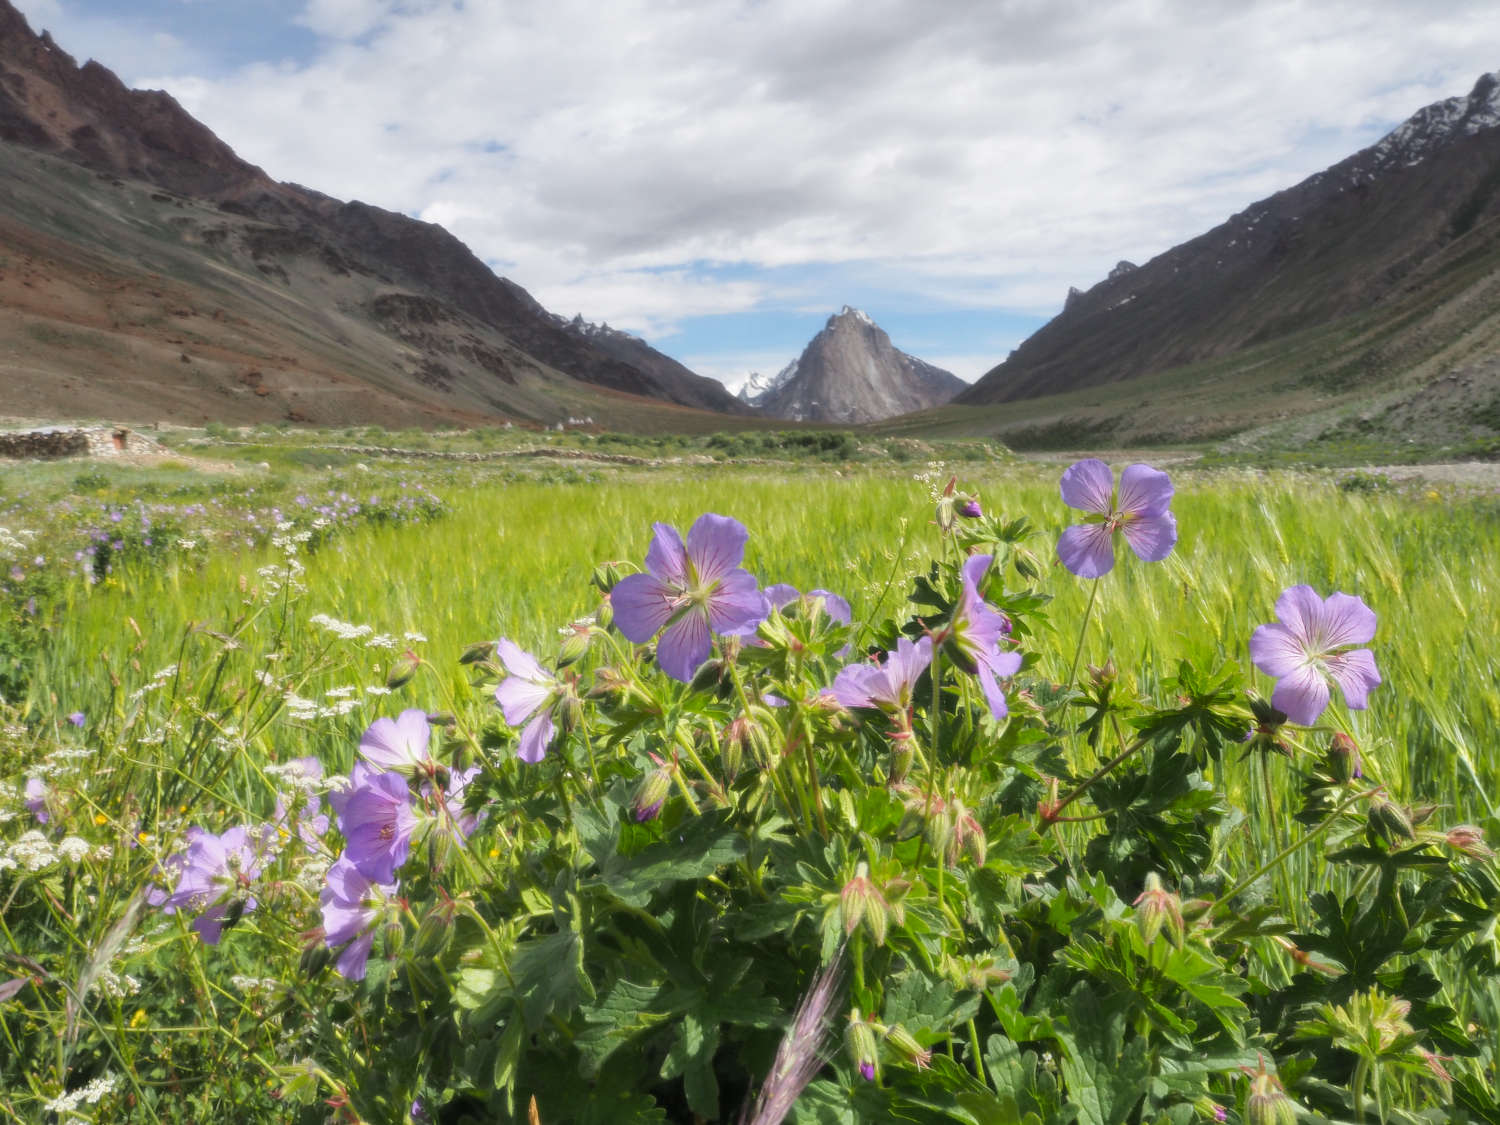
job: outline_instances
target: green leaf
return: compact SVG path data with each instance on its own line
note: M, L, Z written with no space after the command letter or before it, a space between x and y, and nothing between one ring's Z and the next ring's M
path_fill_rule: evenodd
M615 861L605 875L605 883L620 900L632 906L644 907L656 891L673 883L688 880L700 880L745 856L748 850L746 842L720 813L708 813L686 821L672 837L649 846L629 860Z
M1069 997L1067 1027L1058 1033L1067 1050L1060 1062L1069 1100L1078 1107L1082 1125L1123 1125L1148 1089L1151 1068L1147 1056L1147 1044L1143 1038L1128 1039L1124 1009L1102 1006L1089 984L1080 984Z

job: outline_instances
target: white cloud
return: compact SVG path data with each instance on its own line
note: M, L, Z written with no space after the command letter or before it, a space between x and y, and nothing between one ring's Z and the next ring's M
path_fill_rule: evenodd
M306 67L259 65L224 78L195 77L183 66L155 77L242 154L275 176L437 220L553 308L656 333L693 314L741 309L784 297L768 284L716 280L697 263L738 263L763 269L852 262L949 306L1055 311L1069 285L1090 286L1122 257L1140 262L1355 150L1424 103L1462 91L1495 64L1489 2L1456 3L1143 0L1105 4L1072 0L934 5L921 0L716 0L667 6L653 0L538 0L462 5L446 0L309 0L299 21L327 38L323 52ZM833 309L841 294L802 295Z

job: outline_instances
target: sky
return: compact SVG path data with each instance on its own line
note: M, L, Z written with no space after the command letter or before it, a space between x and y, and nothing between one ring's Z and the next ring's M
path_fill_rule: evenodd
M554 312L620 327L734 390L752 370L773 375L845 304L867 311L901 349L973 381L1060 309L1070 286L1088 289L1122 259L1141 263L1373 142L1425 104L1469 91L1480 74L1500 69L1500 29L1491 0L806 0L12 0L77 59L97 58L133 87L165 89L246 159L278 178L439 223Z

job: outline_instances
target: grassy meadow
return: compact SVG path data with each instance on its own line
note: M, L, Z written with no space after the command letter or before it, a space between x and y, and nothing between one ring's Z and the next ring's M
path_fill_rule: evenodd
M1041 691L1066 679L1085 614L1079 666L1116 664L1125 691L1156 697L1184 658L1205 669L1235 661L1265 697L1273 684L1250 670L1246 644L1285 588L1298 583L1360 595L1380 617L1373 648L1383 681L1348 727L1376 776L1404 801L1443 806L1445 822L1470 821L1497 835L1500 785L1500 495L1448 490L1396 490L1368 477L1171 465L1180 542L1165 563L1144 566L1120 546L1118 566L1097 584L1074 578L1054 561L1056 535L1075 520L1057 496L1062 463L1021 462L978 444L857 458L752 450L748 463L676 457L682 450L631 447L647 464L574 460L472 462L326 453L299 443L199 446L216 467L37 465L0 477L0 545L11 584L2 616L15 671L5 730L10 762L0 772L0 840L27 825L21 790L29 767L59 746L100 755L140 819L132 824L95 789L94 823L153 846L216 800L253 812L266 798L267 765L315 754L330 771L348 769L361 733L374 719L414 706L451 711L476 729L494 723L495 703L457 659L468 646L507 637L547 660L565 624L597 609L596 563L642 560L656 520L684 529L703 511L733 516L750 530L745 564L762 582L827 588L848 598L857 623L897 612L910 579L943 549L933 526L935 496L953 475L993 518L1029 518L1053 635L1038 639L1039 662L1021 677ZM256 1061L257 1081L237 1094L246 1120L281 1120L277 1099L303 1079L278 1068L258 1005L241 1005L195 968L179 987L210 1012L161 1014L124 999L101 1031L107 1063L143 1090L164 1079L131 1036L153 1021L183 1029L216 1015L228 1041ZM1241 872L1288 837L1300 796L1271 758L1260 772L1224 759L1225 783L1247 806L1270 814L1229 845ZM118 952L129 890L96 888L99 918L58 924L95 974L101 946ZM1455 961L1444 972L1444 996L1495 1051L1496 997L1489 983L1469 989ZM1296 854L1277 875L1294 914L1326 866L1313 849ZM25 1121L72 1065L59 1047L56 1073L32 1083L36 1098L0 1096L0 1110ZM43 1026L18 1013L0 988L1 1030L14 1047ZM386 675L408 650L424 662L417 680L391 694ZM0 987L28 953L0 937ZM199 707L147 711L185 684ZM229 1057L223 1044L194 1064L210 1070ZM1306 737L1297 754L1322 753L1322 735ZM287 538L303 533L289 571ZM154 1101L153 1120L179 1120ZM279 673L296 657L294 682Z

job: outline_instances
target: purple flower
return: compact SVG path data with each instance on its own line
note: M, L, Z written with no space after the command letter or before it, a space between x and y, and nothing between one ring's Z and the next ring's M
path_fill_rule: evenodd
M898 639L896 649L888 653L884 664L860 663L847 666L838 673L833 684L833 696L845 708L876 708L891 714L905 714L911 709L913 687L931 661L932 639L924 636L915 643L904 637Z
M974 519L980 518L983 514L982 507L976 499L969 498L962 501L957 505L956 510L958 514L967 518Z
M86 723L86 715L81 711L75 711L67 716L67 721L77 728L83 728Z
M451 829L458 839L466 839L470 835L479 822L480 814L476 812L467 812L464 807L465 792L470 782L482 771L477 765L464 770L453 770L449 772L447 785L443 793L443 806L447 815L440 825L444 830ZM430 784L423 787L423 796L430 800L434 794L434 787Z
M1061 497L1068 506L1090 513L1085 523L1066 529L1058 541L1057 554L1066 568L1081 578L1097 578L1107 573L1114 565L1113 536L1122 531L1131 549L1145 562L1159 561L1169 555L1177 539L1176 520L1168 508L1174 491L1167 474L1143 464L1132 464L1123 470L1117 497L1112 472L1103 461L1088 458L1072 465L1061 476Z
M983 600L978 591L978 583L993 560L992 555L974 555L965 562L961 571L962 589L949 629L949 635L956 664L965 672L977 674L993 716L998 720L1008 713L1006 699L996 680L1014 675L1020 669L1022 658L1018 652L1000 650L999 643L1008 637L1011 629L1009 620Z
M359 754L374 766L406 775L431 772L435 765L429 751L430 729L425 711L418 709L409 709L402 712L396 719L382 718L375 720L362 736L359 746Z
M33 815L39 824L47 824L50 820L50 814L47 808L46 797L46 786L40 778L31 777L26 780L24 791L24 805Z
M177 873L177 887L160 902L167 913L181 909L199 912L192 926L206 944L217 945L224 927L255 908L257 900L246 892L260 870L261 854L255 844L256 836L242 827L234 827L217 836L202 829L190 829L188 849L166 865Z
M350 789L331 797L346 844L345 856L368 878L379 883L392 882L395 871L406 861L416 820L406 779L395 772L376 772L360 761L352 768Z
M550 709L560 692L560 685L555 676L545 671L534 657L509 640L502 638L497 644L497 653L508 673L495 690L495 697L508 724L515 728L525 723L517 756L523 763L536 764L542 760L556 732Z
M617 627L631 643L645 643L661 632L656 660L669 676L686 683L711 654L711 634L742 636L750 634L770 610L754 576L740 567L749 533L734 519L710 513L700 516L689 530L686 546L674 526L654 523L654 537L646 557L647 572L628 576L615 585L611 597Z
M368 877L345 855L330 867L320 896L325 942L329 948L347 944L335 963L336 970L349 981L363 979L377 926L396 887L395 882L379 882Z
M828 590L819 588L808 591L806 595L801 594L795 587L785 583L778 583L765 588L764 593L768 606L777 610L782 610L800 600L810 609L818 607L834 621L848 626L852 621L852 610L847 600Z
M1370 649L1349 650L1349 646L1366 643L1373 638L1377 621L1375 613L1357 596L1336 592L1324 600L1308 585L1297 585L1285 590L1275 605L1279 623L1258 626L1249 641L1249 653L1259 671L1279 679L1270 704L1298 725L1312 725L1324 710L1330 698L1329 677L1338 683L1349 709L1365 709L1368 692L1382 682Z

